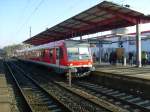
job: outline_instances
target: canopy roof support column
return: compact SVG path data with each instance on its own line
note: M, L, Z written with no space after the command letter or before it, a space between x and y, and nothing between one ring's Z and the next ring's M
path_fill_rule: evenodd
M82 41L82 36L80 36L80 40Z
M102 44L100 40L99 41L99 64L101 64L102 59L101 61L102 55L101 56L102 53L102 49L101 51Z
M137 22L136 27L136 55L137 59L136 57L136 62L138 67L141 67L141 37L140 26L139 22Z

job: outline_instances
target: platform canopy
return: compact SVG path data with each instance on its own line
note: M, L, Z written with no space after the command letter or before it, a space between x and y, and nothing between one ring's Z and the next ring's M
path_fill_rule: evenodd
M89 9L70 18L48 29L24 41L24 43L35 45L39 45L54 41L60 40L67 39L80 36L91 34L99 32L106 31L119 28L131 26L141 23L145 23L150 22L150 16L147 16L142 13L138 12L123 6L121 6L111 2L104 1L99 4Z

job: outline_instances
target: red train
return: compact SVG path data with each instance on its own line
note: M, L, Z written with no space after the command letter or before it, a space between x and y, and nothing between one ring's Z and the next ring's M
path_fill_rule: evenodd
M87 75L91 72L90 71L94 70L92 57L89 44L82 41L70 40L63 40L59 41L53 42L46 44L42 45L27 49L18 51L17 54L19 58L29 60L33 62L47 65L51 67L58 73L66 73L68 72L68 68L72 68L72 75L76 77L79 77Z

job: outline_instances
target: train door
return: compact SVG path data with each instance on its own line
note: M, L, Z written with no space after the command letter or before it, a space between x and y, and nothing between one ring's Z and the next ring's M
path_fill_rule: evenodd
M60 58L60 48L56 48L56 65L59 65L60 60L59 56Z

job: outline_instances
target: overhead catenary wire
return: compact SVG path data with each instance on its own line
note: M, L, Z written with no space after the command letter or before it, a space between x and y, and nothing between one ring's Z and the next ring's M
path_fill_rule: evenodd
M81 0L77 1L69 6L69 7L64 10L63 13L66 13L64 14L68 13L75 8L76 8L81 1L79 1ZM62 18L59 14L58 16L54 17L54 21L55 20ZM82 4L83 2L84 1L86 0L82 0ZM48 26L50 23L47 24L47 25ZM62 21L62 20L61 19L61 21ZM57 24L57 23L56 22L56 24ZM47 28L48 28L48 27L47 26Z
M27 18L25 21L19 28L15 34L16 35L17 35L21 32L23 28L29 21L39 8L43 3L45 0L40 0L40 1L37 5L32 12Z
M77 8L77 5L78 7L81 1L79 1L81 0L77 1L69 6L69 7L62 12L64 13L66 13L64 14L68 13L75 8ZM59 16L61 15L57 16L53 19L55 20L59 20L59 19L63 17ZM75 34L73 37L77 39L81 36L78 36L78 38ZM49 23L46 25L47 29L46 30L50 29L48 27L48 25L51 23ZM98 2L98 3L103 1L105 0L101 0L99 1ZM86 0L82 0L82 4L83 2L84 1L85 3ZM83 10L79 11L80 12ZM91 36L90 34L89 37ZM91 4L90 6L92 6ZM61 21L62 21L62 20L61 19ZM60 21L58 21L58 22L59 22Z
M24 16L24 15L28 7L29 3L29 2L30 1L26 2L25 6L21 9L23 10L21 11L19 16L18 19L19 20L25 17Z

